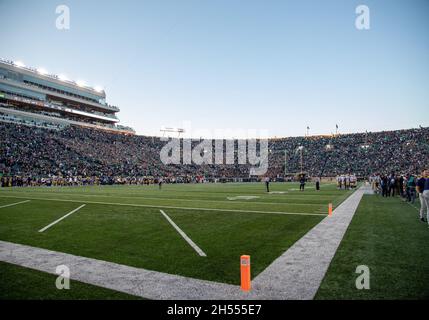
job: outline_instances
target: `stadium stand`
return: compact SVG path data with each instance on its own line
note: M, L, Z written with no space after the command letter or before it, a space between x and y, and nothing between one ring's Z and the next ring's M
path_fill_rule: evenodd
M0 118L0 171L2 186L39 185L112 184L140 184L147 183L159 177L164 177L164 182L189 182L198 180L198 177L204 177L206 181L239 179L249 181L249 165L200 165L164 165L160 159L160 150L167 143L158 137L119 134L101 130L72 125L61 127L53 127L37 125L33 123L12 123L6 118ZM399 174L419 173L424 167L429 157L429 128L421 128L384 132L348 134L332 136L294 137L269 140L269 164L268 175L275 180L281 181L291 174L301 172L301 157L297 149L302 146L303 167L308 176L334 177L340 174L349 173L366 178L375 172L387 174L393 171Z

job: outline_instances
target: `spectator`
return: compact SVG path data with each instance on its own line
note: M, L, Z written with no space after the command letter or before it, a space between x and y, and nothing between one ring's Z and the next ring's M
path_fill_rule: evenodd
M407 201L410 202L414 203L416 194L416 186L415 177L411 174L410 173L407 183Z
M384 177L381 177L381 182L382 196L384 197L388 197L388 178L386 176L382 176Z
M425 204L427 212L427 221L429 225L429 172L427 169L425 172L424 178L425 176L425 181L423 193L422 195L425 202Z
M389 196L395 196L395 192L396 180L393 171L389 177L388 184L388 192Z
M426 201L423 196L423 193L425 189L425 183L427 175L427 171L423 171L421 176L418 180L416 185L416 189L419 196L421 206L420 209L420 221L425 222L424 215L426 211L427 218L428 224L429 222L429 208Z

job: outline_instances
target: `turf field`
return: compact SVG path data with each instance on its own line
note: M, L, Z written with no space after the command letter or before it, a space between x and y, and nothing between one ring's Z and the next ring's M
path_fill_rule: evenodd
M399 198L384 198L374 195L368 195L363 197L359 207L321 285L316 298L321 299L429 299L429 229L427 223L423 223L418 220L419 199L412 205L403 201ZM370 290L357 290L355 284L357 275L355 271L357 265L367 265L370 271Z
M210 184L164 185L160 191L157 186L119 186L4 188L0 189L0 240L23 244L167 273L233 284L240 284L239 256L243 254L252 255L252 277L257 276L276 258L326 216L328 203L332 202L335 207L350 195L351 191L338 190L334 184L322 184L321 191L317 192L312 184L307 184L305 192L300 192L297 183L272 183L271 188L272 193L266 193L263 184ZM161 209L207 256L202 256L184 239L160 211ZM81 206L81 208L57 223L53 223Z

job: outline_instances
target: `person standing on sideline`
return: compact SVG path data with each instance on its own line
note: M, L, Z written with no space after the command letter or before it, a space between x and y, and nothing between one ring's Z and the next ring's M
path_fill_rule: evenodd
M316 190L319 191L320 189L320 177L316 177Z
M388 191L387 186L388 180L386 176L382 176L381 181L382 197L387 197L387 189Z
M423 196L424 189L425 187L425 183L426 181L425 176L427 176L426 171L423 171L421 177L417 180L416 189L419 196L421 206L420 209L420 220L421 222L425 222L424 215L426 210L428 224L429 222L429 208Z
M395 195L395 187L396 181L393 171L389 177L388 186L388 193L389 197L392 196L394 197Z
M266 192L270 192L269 189L270 179L267 175L267 177L265 177L264 182L265 180Z
M158 181L159 189L160 191L162 189L163 179L161 176Z
M423 193L423 198L425 202L427 213L427 217L428 223L429 225L429 170L425 170L424 176L425 180L424 188Z
M403 191L404 183L404 179L403 175L400 175L399 182L399 192L401 197L404 197L404 189Z
M300 177L300 191L304 191L305 183L306 181L305 176L303 173Z
M408 194L408 202L410 202L414 203L416 195L415 192L416 185L414 176L411 173L407 182Z
M378 194L380 193L381 183L381 178L380 174L377 174L375 178L376 182L376 189Z

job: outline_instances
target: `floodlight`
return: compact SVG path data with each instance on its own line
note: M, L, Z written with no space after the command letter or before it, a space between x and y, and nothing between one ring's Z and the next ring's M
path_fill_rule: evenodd
M68 81L68 80L67 76L64 75L60 75L58 76L59 80L64 81Z
M42 75L46 75L48 72L43 68L39 68L38 67L37 72Z
M78 80L77 82L76 80L76 84L80 87L85 87L86 86L86 82L82 80Z
M21 68L25 67L25 64L21 61L14 61L14 65Z

